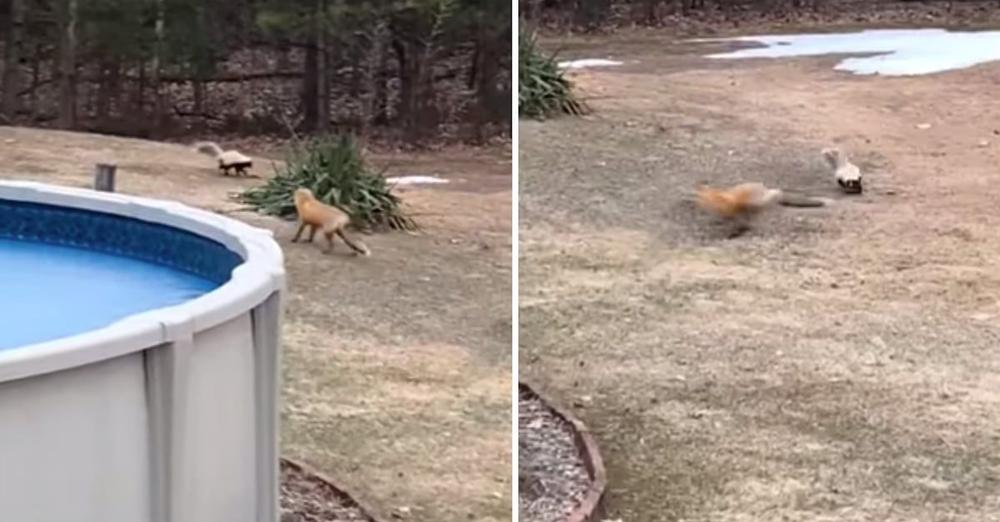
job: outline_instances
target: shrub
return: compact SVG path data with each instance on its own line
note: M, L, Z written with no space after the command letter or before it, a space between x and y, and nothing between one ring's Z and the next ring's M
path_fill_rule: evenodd
M402 211L400 198L391 192L391 187L382 174L369 171L358 145L350 134L313 139L296 145L288 157L284 169L262 186L251 188L240 194L239 199L261 213L289 218L296 214L293 197L294 191L301 187L309 188L320 201L340 208L349 214L354 225L362 229L385 228L403 230L417 229L416 223Z

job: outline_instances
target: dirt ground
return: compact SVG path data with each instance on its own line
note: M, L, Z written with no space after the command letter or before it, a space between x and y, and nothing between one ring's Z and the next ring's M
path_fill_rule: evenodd
M713 62L698 57L720 46L672 43L668 37L641 32L610 37L550 42L565 58L606 57L640 62L614 68L584 70L573 76L596 111L591 117L520 123L520 371L543 391L571 404L596 434L609 470L609 518L625 521L1000 521L1000 299L997 184L1000 179L1000 98L995 95L1000 62L937 75L908 78L857 77L831 70L838 57ZM774 209L749 234L734 239L686 199L698 183L726 183L755 180L836 200L823 209ZM866 172L867 193L858 197L840 197L818 151L833 143L845 148Z
M390 167L389 174L435 174L455 181L444 188L400 189L423 230L418 236L399 233L363 236L373 253L371 258L350 257L342 244L333 255L323 256L315 245L289 243L294 224L246 212L232 212L231 216L274 231L285 252L289 281L284 337L283 447L286 454L308 462L342 482L349 492L386 519L395 515L413 521L509 521L511 510L511 319L511 215L510 152L499 148L456 150L413 156L373 157L373 164ZM241 207L226 195L262 181L219 177L212 160L177 145L84 134L0 127L0 178L28 179L74 186L89 186L95 162L117 162L119 192L172 199L212 210L229 212ZM260 160L256 172L270 176L272 168Z

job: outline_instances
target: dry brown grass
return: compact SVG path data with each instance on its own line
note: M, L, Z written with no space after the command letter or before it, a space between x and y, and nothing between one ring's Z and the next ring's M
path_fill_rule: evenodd
M1000 402L998 341L1000 335L998 215L994 190L1000 139L994 133L1000 114L994 83L1000 64L941 75L900 79L857 78L834 72L831 58L725 63L700 61L695 48L653 39L646 32L642 38L593 39L564 53L591 56L605 44L618 58L642 63L579 73L575 80L592 98L597 113L590 119L521 124L521 373L570 404L596 432L609 469L611 518L633 521L982 521L1000 518L1000 423L994 413ZM732 240L683 198L700 182L726 183L750 180L838 199L829 209L771 211L748 236ZM866 171L867 195L840 199L818 152L831 143L845 147ZM924 132L914 126L925 121L934 125Z

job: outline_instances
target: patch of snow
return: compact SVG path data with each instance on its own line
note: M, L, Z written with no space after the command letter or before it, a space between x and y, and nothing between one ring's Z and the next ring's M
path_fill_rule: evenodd
M873 54L873 56L853 57L842 60L834 69L861 75L913 76L967 68L983 63L1000 60L1000 31L954 32L941 29L918 29L914 30L868 30L850 33L755 36L691 40L705 42L738 41L760 43L766 47L739 50L734 52L713 54L706 57L720 59L771 58L836 54Z
M391 177L385 179L391 184L401 185L424 184L436 184L449 183L449 180L432 176L413 175L409 176Z
M577 60L559 62L557 67L571 69L580 69L590 67L615 66L622 65L623 62L605 59L581 59Z

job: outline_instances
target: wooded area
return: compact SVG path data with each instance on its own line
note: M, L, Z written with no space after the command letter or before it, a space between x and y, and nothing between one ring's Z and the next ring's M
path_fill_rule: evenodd
M847 21L865 22L864 15L876 12L897 14L896 18L910 22L921 20L927 22L938 18L955 16L962 21L969 21L979 14L992 15L1000 6L1000 0L519 0L519 14L526 20L547 25L569 27L576 29L591 30L611 25L630 24L658 25L691 19L699 19L723 24L757 17L793 19L812 17L822 14L827 18L841 18Z
M511 6L507 0L391 0L372 2L357 0L0 0L0 44L3 48L0 75L0 122L160 138L203 132L249 135L290 132L319 133L334 130L383 135L413 143L443 137L478 140L509 131L511 118Z

